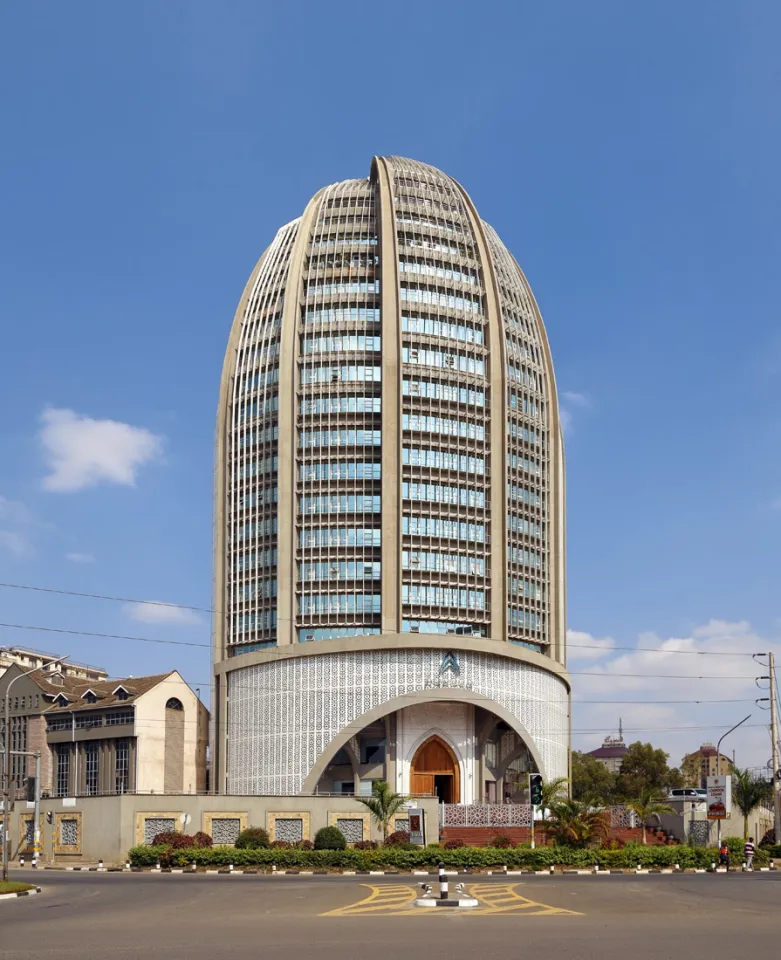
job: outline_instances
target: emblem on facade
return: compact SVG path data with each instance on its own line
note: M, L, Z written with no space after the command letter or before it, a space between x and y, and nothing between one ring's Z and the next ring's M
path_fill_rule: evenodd
M449 673L456 677L460 676L460 666L457 653L450 651L444 654L440 667L439 676L442 677Z

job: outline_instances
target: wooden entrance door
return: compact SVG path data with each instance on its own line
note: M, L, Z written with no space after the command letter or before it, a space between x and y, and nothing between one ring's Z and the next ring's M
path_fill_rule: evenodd
M450 778L447 802L460 803L460 778L458 760L449 745L438 736L434 735L422 744L416 752L411 765L411 792L434 794L434 776Z

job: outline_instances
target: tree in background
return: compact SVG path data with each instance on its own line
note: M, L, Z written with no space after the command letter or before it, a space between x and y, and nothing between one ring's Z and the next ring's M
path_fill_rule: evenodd
M701 756L697 753L687 754L683 759L680 770L682 779L681 787L689 787L700 788L702 784L702 763Z
M383 842L387 841L390 824L394 815L404 806L408 798L392 791L386 781L374 781L372 786L373 792L371 797L355 796L354 800L360 803L368 809L376 823L380 826L383 836Z
M601 762L589 754L578 751L572 751L572 793L573 799L581 801L595 801L604 805L609 805L614 798L616 786L616 775L612 772Z
M763 805L771 806L773 802L773 786L769 781L758 780L753 778L748 769L741 770L737 767L733 767L731 772L732 778L732 798L742 813L744 820L744 840L747 840L749 835L748 818L758 806Z
M627 806L636 813L641 822L642 828L642 844L647 844L646 826L652 820L660 822L662 813L675 813L674 809L669 805L651 789L644 789L639 797L628 802Z
M667 762L669 755L660 748L655 748L649 743L644 744L638 741L630 745L627 752L623 758L620 772L617 778L616 792L619 797L628 800L639 797L647 790L659 793L669 788L681 786L682 781L681 772L676 768L670 768Z

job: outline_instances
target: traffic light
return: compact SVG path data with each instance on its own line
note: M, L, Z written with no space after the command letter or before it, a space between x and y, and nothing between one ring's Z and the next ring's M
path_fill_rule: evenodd
M26 778L26 798L28 802L34 802L36 798L36 779L33 775Z
M543 786L543 777L540 773L529 774L530 803L533 805L540 805L542 802Z

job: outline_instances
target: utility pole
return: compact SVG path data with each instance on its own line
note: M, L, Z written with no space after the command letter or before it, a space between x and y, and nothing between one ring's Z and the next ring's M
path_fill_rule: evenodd
M774 806L774 824L775 844L781 843L781 785L778 780L779 764L778 734L776 700L777 695L774 656L773 651L768 653L769 668L769 683L770 717L772 748L772 782Z
M41 855L42 846L41 841L40 806L41 794L41 753L39 750L35 752L36 770L35 778L34 809L34 822L33 826L34 836L34 853L33 860L35 867Z
M717 776L721 778L721 754L720 750L722 741L731 733L749 719L750 719L751 715L749 715L742 720L727 731L718 741L716 750L717 770ZM721 833L722 829L721 818L717 822L717 842L719 847L721 847ZM726 812L731 813L731 811Z
M47 663L43 668L35 667L17 675L10 679L6 685L4 700L4 746L3 769L3 828L2 863L2 879L7 882L8 876L8 870L10 839L11 752L10 689L17 680L36 672L40 669L44 671L66 660L71 655L65 655Z

